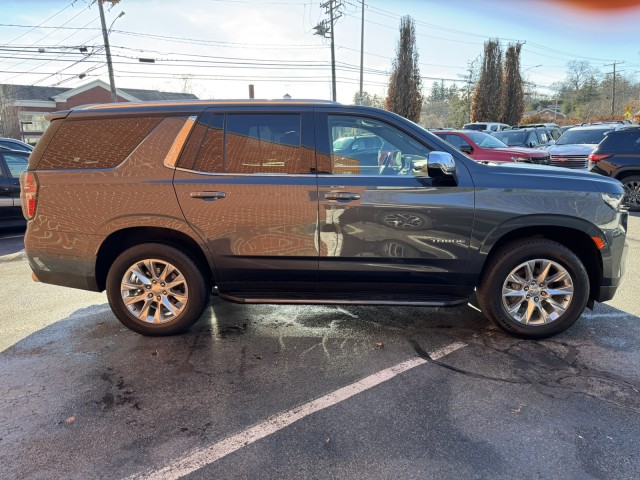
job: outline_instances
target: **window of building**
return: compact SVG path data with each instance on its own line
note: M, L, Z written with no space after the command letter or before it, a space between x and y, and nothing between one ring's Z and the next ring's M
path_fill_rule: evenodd
M19 112L20 132L44 132L49 124L50 122L45 119L44 113Z

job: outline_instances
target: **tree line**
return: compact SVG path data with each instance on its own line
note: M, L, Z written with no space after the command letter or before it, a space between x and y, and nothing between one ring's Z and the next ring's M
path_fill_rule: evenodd
M640 84L620 75L605 74L585 61L571 61L567 63L567 74L566 79L549 86L553 94L541 94L533 85L522 78L520 60L522 48L522 43L509 43L504 51L498 39L490 39L484 43L483 55L468 63L465 74L460 75L457 82L434 81L428 94L424 95L418 61L419 56L415 42L415 26L411 16L403 16L400 23L400 35L385 97L363 92L362 98L357 92L354 98L354 103L382 108L392 111L426 127L461 127L464 123L478 121L496 121L512 125L542 120L534 116L523 119L524 110L538 110L546 107L561 113L558 123L568 124L587 121L628 118L640 108Z

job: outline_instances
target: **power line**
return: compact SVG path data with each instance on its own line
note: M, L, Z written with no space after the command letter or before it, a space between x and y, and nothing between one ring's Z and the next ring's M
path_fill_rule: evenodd
M10 44L23 37L32 31L42 26L42 25L58 15L70 7L73 6L76 0L72 0L67 6L57 12L46 19L38 25L31 27L31 29L15 38L7 43L7 45ZM15 25L1 25L4 26L17 26ZM51 28L49 27L41 27L43 28Z

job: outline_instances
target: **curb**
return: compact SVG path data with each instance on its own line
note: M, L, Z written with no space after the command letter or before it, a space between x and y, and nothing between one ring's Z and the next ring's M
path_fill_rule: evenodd
M0 256L0 263L6 263L26 259L26 254L24 250L19 251L19 252L2 256Z

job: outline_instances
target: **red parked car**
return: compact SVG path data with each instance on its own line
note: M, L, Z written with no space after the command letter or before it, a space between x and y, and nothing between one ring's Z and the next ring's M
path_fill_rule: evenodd
M510 147L491 135L483 132L468 130L439 130L431 132L477 161L512 162L520 162L541 164L548 165L550 162L550 154L543 150L518 147Z

